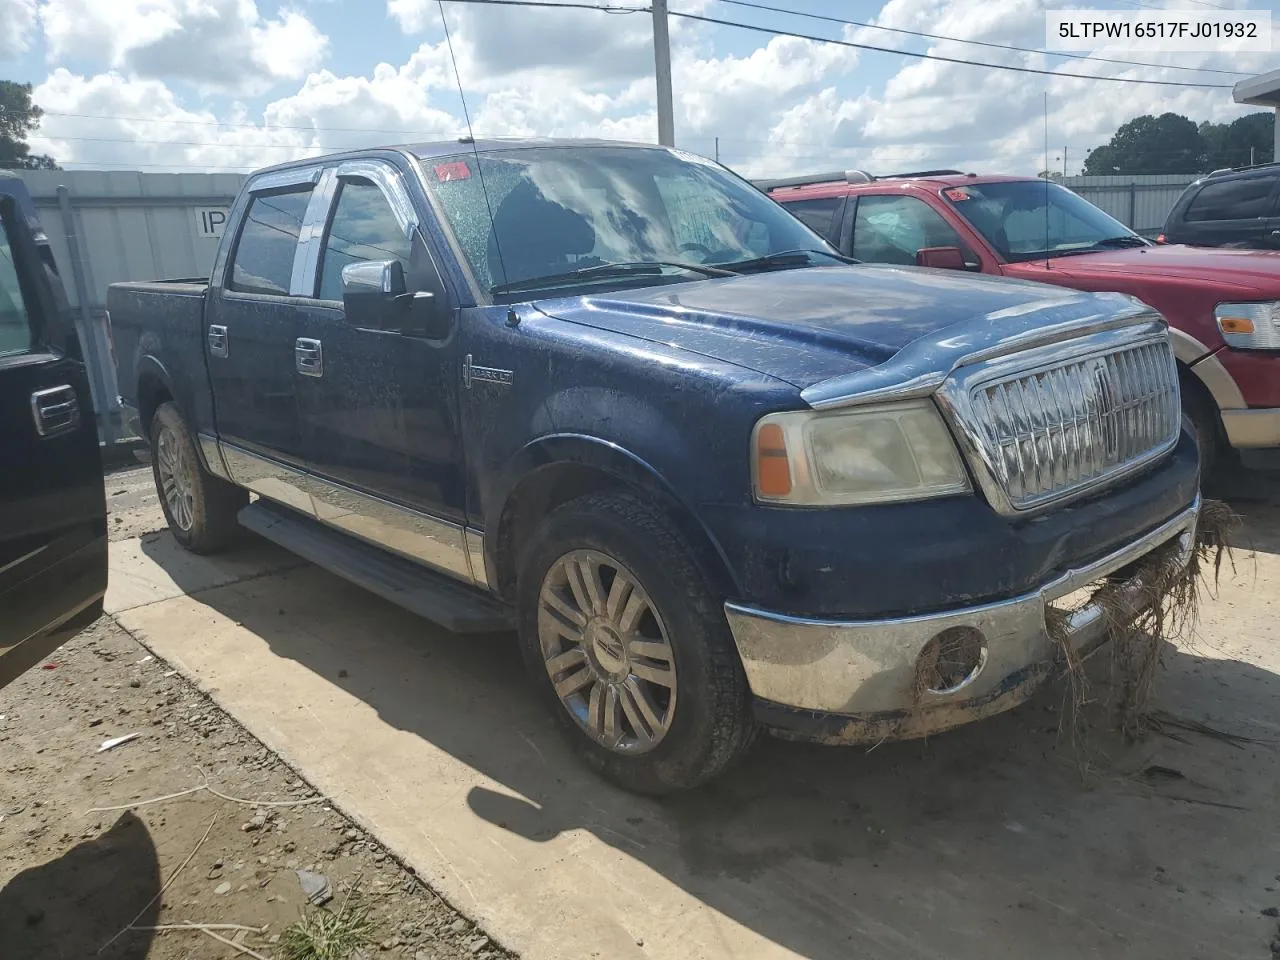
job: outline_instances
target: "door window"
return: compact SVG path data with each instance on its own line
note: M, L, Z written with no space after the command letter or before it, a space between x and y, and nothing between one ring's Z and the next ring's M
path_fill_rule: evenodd
M396 260L409 272L412 243L380 188L370 181L363 179L349 179L342 183L322 255L319 299L342 300L341 270L346 265L358 262Z
M964 247L959 235L942 217L921 200L908 196L864 195L859 198L854 226L852 256L861 261L911 265L916 264L916 251L926 247Z
M234 291L282 296L289 295L295 254L302 223L313 187L307 186L289 191L255 195L250 204L235 250L229 286Z
M845 197L827 197L793 201L783 204L787 210L820 235L834 242L838 240L833 231L835 218L842 208Z
M1269 208L1268 200L1274 181L1271 177L1255 177L1208 184L1200 191L1188 207L1185 219L1189 221L1238 220L1267 216Z
M26 307L9 238L9 224L6 217L0 237L0 357L31 352L33 333L30 317Z

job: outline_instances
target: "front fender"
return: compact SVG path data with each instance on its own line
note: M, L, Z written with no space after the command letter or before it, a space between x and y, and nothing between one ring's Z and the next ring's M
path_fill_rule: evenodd
M570 465L598 473L646 496L674 521L704 565L714 564L714 573L727 576L726 589L737 588L736 578L721 545L703 521L696 507L659 468L640 455L617 443L588 434L563 432L541 436L527 443L510 460L491 489L489 502L499 506L492 517L486 517L486 531L500 532L509 508L529 485L537 485L547 472L559 466ZM485 536L486 561L492 570L500 569L499 551L503 545L501 536Z

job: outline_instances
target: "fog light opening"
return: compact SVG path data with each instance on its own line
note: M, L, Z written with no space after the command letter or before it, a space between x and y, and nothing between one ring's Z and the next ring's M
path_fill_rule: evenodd
M935 635L923 648L917 660L914 685L917 700L925 693L937 696L945 696L957 693L972 684L982 672L987 661L988 651L984 633L973 627L962 626L948 628Z

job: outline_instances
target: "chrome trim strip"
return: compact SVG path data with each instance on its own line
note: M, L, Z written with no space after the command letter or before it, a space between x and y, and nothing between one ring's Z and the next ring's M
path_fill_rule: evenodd
M988 654L984 669L964 689L963 698L950 693L932 695L931 703L954 702L994 695L1008 677L1056 656L1045 623L1045 605L1115 572L1175 538L1181 538L1181 561L1188 561L1194 548L1194 531L1201 503L1198 496L1189 508L1103 559L1065 572L1031 593L983 605L914 616L862 621L837 621L789 616L728 601L724 607L753 695L772 702L804 709L850 715L908 710L920 706L913 696L916 658L931 638L949 627L973 627L984 633ZM1075 650L1085 650L1104 638L1105 622L1097 605L1087 605L1074 612L1068 622L1070 643ZM1132 597L1121 596L1124 601L1141 595L1135 584Z
M197 441L209 472L229 482L235 482L225 462L217 438L209 434L202 432L198 434Z
M258 455L222 441L220 446L236 483L266 498L282 504L355 537L469 583L474 583L463 526L404 507Z
M464 538L466 546L471 577L474 583L487 589L491 589L485 563L484 546L484 533L468 527L464 529Z
M332 167L323 170L309 201L299 235L290 283L290 296L315 297L317 276L324 235L338 182Z
M1165 323L1160 316L1138 300L1122 294L1094 294L1089 297L1032 302L951 325L907 345L883 364L816 383L800 392L803 400L815 409L828 409L929 395L959 367L987 361L1025 350L1145 322ZM1081 313L1081 308L1097 306L1097 300L1115 304L1115 310L1104 313ZM1030 314L1038 314L1044 322L1029 327L1026 320Z

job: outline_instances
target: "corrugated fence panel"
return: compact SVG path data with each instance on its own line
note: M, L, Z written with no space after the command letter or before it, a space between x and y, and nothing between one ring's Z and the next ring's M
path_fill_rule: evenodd
M1065 178L1061 183L1140 234L1152 236L1160 232L1170 210L1186 186L1198 178L1201 174L1176 174L1172 175L1131 175L1083 176Z
M109 442L122 436L114 368L110 361L104 312L108 285L113 282L208 276L217 250L226 215L245 178L237 174L163 173L79 170L75 171L23 171L21 175L35 201L70 301L88 360L102 439ZM59 196L59 187L66 187L65 201ZM82 305L79 290L84 290L86 303Z

